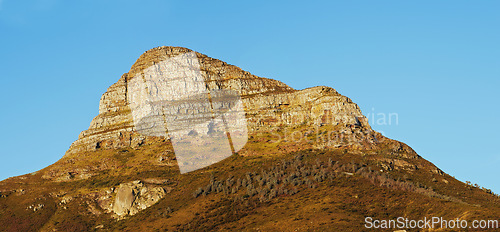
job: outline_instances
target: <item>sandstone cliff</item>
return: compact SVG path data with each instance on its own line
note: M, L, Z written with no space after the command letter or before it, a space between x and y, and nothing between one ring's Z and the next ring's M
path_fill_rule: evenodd
M202 74L209 90L234 90L241 96L245 111L250 134L257 132L280 130L287 127L299 125L320 126L333 126L341 132L358 133L363 137L363 142L354 140L348 142L336 141L318 144L320 146L327 146L356 145L365 146L375 142L375 134L370 127L366 118L356 104L330 87L321 86L300 90L296 90L279 81L255 76L237 67L196 52L199 61ZM136 132L131 114L130 103L127 98L128 91L127 84L137 74L149 67L168 58L192 51L186 48L176 47L157 47L142 54L132 67L129 72L125 74L102 95L99 106L99 115L93 119L88 130L82 132L67 152L67 155L85 151L93 151L100 149L135 147L145 143L149 138Z

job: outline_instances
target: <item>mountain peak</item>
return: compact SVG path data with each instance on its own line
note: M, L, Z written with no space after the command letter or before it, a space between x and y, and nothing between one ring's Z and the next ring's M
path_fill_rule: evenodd
M374 143L375 133L371 129L366 118L361 112L358 106L348 98L339 94L333 88L322 86L300 90L296 90L277 80L259 77L232 65L197 52L195 52L199 68L208 90L228 89L236 91L242 99L247 118L249 131L271 131L296 125L334 126L339 127L343 126L345 130L352 134L351 127L367 136L367 140L362 142L354 140L346 143L336 141L331 146L357 145L364 146ZM130 106L127 98L128 92L127 83L137 75L167 59L194 51L180 47L169 47L165 46L151 49L140 56L131 68L129 72L125 74L102 95L99 106L99 115L93 119L88 130L82 132L78 140L73 143L66 154L72 154L85 151L94 151L98 149L114 149L139 146L150 139L137 133L134 129ZM323 144L317 146L330 146Z

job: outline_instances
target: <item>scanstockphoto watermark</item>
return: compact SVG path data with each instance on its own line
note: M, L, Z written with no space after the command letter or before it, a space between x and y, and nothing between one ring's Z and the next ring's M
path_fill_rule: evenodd
M422 219L416 220L410 219L403 217L399 217L395 219L375 219L371 217L365 217L365 228L372 229L499 229L499 220L477 220L469 221L461 219L456 218L456 219L447 220L441 217L433 217L429 218L425 217Z
M292 143L306 142L325 143L333 146L341 144L349 144L363 142L372 142L378 139L372 134L362 130L353 130L357 125L349 125L354 128L343 128L339 130L325 130L323 126L311 126L306 130L296 130L292 128L283 127L276 128L271 134L273 139L268 141L273 143L286 142L294 142ZM384 131L377 129L386 126L399 126L399 114L394 112L388 113L375 111L375 108L372 108L372 111L367 113L366 117L373 129L385 136ZM294 124L299 125L302 119L294 117L286 119L279 119L275 124L292 125ZM325 124L335 125L339 122L329 121Z
M339 131L337 130L323 130L321 126L310 126L307 130L303 131L303 130L300 131L289 128L279 129L271 133L272 140L268 142L275 143L285 142L298 143L304 142L309 143L315 143L326 144L332 146L341 144L345 144L358 143L364 141L368 142L372 141L376 141L377 139L373 134L367 133L363 131L355 130L344 129Z

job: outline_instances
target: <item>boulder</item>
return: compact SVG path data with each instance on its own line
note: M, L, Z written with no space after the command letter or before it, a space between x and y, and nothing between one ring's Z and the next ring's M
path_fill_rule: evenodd
M128 215L133 215L155 204L165 196L167 192L162 187L150 185L146 185L141 181L132 181L134 182L124 183L120 184L116 192L116 196L114 202L112 206L112 210L117 216L122 217Z

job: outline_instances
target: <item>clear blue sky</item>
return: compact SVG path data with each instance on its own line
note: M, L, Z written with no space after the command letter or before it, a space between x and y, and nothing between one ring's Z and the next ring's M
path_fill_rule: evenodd
M365 114L375 114L374 128L383 132L387 136L407 143L421 155L448 173L463 181L469 180L500 193L500 150L500 126L498 102L500 95L500 1L329 1L312 3L304 1L249 1L245 3L238 1L189 1L122 1L0 0L0 62L2 89L0 93L2 132L0 136L0 179L36 171L59 160L81 131L87 129L92 118L98 114L98 100L110 85L118 80L144 51L160 45L184 46L235 65L260 76L278 79L297 89L320 85L330 86L357 102ZM393 118L391 125L383 125L380 116L397 113L398 121Z

